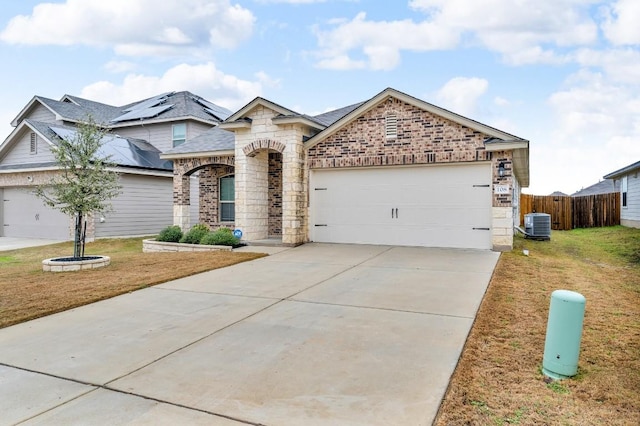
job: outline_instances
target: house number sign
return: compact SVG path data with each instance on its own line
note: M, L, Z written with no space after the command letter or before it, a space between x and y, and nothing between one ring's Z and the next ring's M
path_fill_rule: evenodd
M498 194L502 195L503 194L507 194L507 196L510 192L510 190L509 185L494 185L494 194Z

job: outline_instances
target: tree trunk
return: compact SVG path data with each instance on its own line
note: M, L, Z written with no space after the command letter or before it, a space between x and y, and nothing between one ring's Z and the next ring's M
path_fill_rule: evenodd
M74 240L74 258L81 258L82 235L81 237L82 232L82 228L83 216L82 212L77 212L76 217L75 225Z

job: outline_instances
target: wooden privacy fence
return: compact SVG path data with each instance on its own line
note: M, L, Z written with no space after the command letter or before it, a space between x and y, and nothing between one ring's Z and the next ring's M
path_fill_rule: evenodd
M551 215L551 225L553 230L568 230L576 228L584 228L620 225L620 193L609 193L577 197L563 196L538 196L526 194L521 194L520 201L520 224L524 223L524 215L528 213L547 213Z

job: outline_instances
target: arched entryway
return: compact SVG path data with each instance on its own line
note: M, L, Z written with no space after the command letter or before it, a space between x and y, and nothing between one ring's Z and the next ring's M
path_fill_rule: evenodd
M235 223L235 172L233 156L179 159L174 160L174 224L180 226L183 230L187 230L196 223L206 224L211 228L228 227L233 228ZM192 209L192 188L194 188L194 180L197 191L198 210L196 220L193 220Z

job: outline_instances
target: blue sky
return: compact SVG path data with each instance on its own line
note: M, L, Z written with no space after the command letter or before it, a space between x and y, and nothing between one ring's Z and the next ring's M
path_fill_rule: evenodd
M599 180L603 175L640 160L640 2L636 0L397 0L162 0L70 0L53 2L6 0L0 10L0 62L4 100L0 105L0 141L11 132L10 122L35 94L59 100L66 93L118 106L168 91L188 90L234 111L258 95L302 113L315 114L365 100L389 87L530 140L531 184L526 193L546 194L559 190L570 194Z

